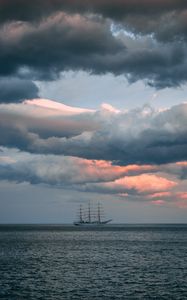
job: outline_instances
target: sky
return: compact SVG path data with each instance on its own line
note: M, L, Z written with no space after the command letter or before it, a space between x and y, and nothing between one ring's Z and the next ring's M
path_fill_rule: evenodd
M99 201L103 205L107 217L112 218L114 223L187 223L187 2L183 0L41 0L0 0L0 223L73 223L79 204L87 205L89 201L95 206Z

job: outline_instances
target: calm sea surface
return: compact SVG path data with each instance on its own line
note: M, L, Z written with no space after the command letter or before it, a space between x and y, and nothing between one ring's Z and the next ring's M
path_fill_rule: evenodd
M147 225L143 226L133 225L110 226L99 228L79 228L71 226L44 225L37 226L20 225L22 226L0 226L0 299L9 300L44 300L77 299L81 300L104 299L169 299L182 300L187 299L187 225Z

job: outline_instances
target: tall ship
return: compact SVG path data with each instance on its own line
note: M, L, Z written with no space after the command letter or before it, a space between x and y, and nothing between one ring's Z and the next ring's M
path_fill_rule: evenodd
M87 208L83 208L83 207L81 204L80 206L78 214L78 221L76 221L75 220L74 225L79 226L83 226L96 225L94 226L100 225L104 225L112 221L112 219L109 219L105 220L104 217L103 209L100 203L98 203L97 208L95 208L91 207L90 203L88 203L88 207Z

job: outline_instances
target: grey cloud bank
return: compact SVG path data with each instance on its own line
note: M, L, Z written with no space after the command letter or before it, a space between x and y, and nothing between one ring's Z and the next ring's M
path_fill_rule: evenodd
M80 12L78 13L91 12L98 13L108 17L120 19L129 14L141 15L148 14L160 14L173 11L179 11L186 9L187 5L185 1L181 0L169 0L165 1L155 0L112 0L86 0L88 1L78 0L34 0L31 2L27 3L23 0L13 0L15 1L7 0L8 1L0 0L1 8L1 21L5 21L10 19L17 20L21 20L28 21L40 19L42 17L47 16L57 11L61 10L69 12Z
M17 78L6 78L6 77L0 79L0 103L8 103L19 102L28 98L35 98L39 97L39 88L30 80L21 79Z
M167 172L163 173L160 168L156 166L144 165L118 166L114 165L110 162L94 160L79 159L79 158L50 155L43 156L43 155L30 154L12 149L2 148L2 153L0 157L0 180L6 180L10 182L21 183L27 182L33 184L47 185L53 187L94 193L107 194L114 194L124 196L124 193L129 193L125 196L144 196L144 197L176 187L177 183L176 179L169 179L169 174L177 171L179 176L182 169L180 165L171 164L167 166ZM160 196L155 195L155 199Z
M113 108L105 106L99 111L78 113L75 115L64 115L59 112L56 116L56 110L33 105L32 101L28 104L1 105L0 110L0 145L7 147L12 147L33 153L53 154L80 157L89 159L108 160L122 165L135 164L162 164L187 160L187 104L181 104L160 112L146 106L140 109L133 110L126 112L116 112ZM42 111L43 117L40 117Z
M153 87L160 88L178 86L186 82L187 78L187 49L186 34L187 24L186 20L187 8L185 1L154 1L113 1L38 1L27 2L19 0L13 1L1 1L0 25L0 52L1 76L16 76L33 80L55 80L63 71L72 70L83 70L89 73L100 74L112 73L117 76L122 74L131 82L141 79ZM29 90L26 99L30 95ZM19 97L18 101L23 98Z

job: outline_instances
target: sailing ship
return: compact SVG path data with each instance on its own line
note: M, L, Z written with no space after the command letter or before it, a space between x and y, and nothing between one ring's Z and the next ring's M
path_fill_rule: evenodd
M112 221L112 219L104 220L103 217L103 210L99 202L96 209L91 208L90 203L88 203L88 208L86 209L83 208L81 204L80 206L79 213L79 220L74 222L74 225L79 226L83 226L96 225L94 226L100 225L104 225Z

